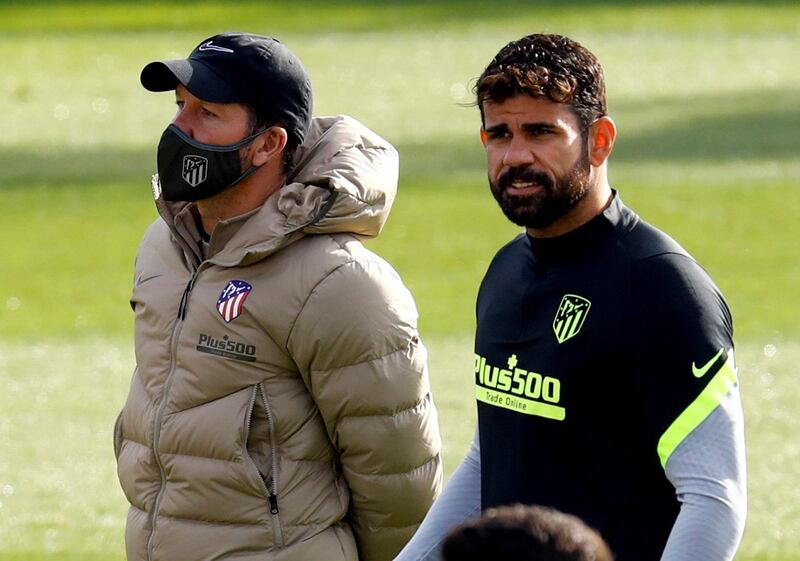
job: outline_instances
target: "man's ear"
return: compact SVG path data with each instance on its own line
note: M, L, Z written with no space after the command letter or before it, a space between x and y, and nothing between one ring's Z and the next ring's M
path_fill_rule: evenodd
M589 161L592 166L597 167L601 166L607 160L611 153L613 148L616 136L616 127L614 122L609 116L603 116L590 125L588 134L589 140Z
M267 130L256 138L253 143L252 166L260 166L277 157L280 159L288 141L288 135L285 129L279 126L274 126Z
M483 145L486 146L487 142L487 134L485 128L482 126L480 129L480 138Z

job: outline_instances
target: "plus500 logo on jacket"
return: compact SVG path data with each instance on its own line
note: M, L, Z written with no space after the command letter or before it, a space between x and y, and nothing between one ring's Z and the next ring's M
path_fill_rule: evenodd
M197 344L196 350L205 353L232 359L252 362L256 362L256 346L233 340L226 335L221 338L216 338L206 334L200 334Z

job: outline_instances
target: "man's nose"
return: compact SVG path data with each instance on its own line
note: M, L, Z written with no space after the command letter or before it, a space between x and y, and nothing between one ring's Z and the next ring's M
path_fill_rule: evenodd
M185 134L190 138L194 139L192 123L191 119L187 112L184 108L179 109L172 121L172 123L176 126Z
M523 165L529 165L535 162L536 159L529 143L525 142L525 139L513 136L507 146L503 159L503 164L508 167L515 167Z

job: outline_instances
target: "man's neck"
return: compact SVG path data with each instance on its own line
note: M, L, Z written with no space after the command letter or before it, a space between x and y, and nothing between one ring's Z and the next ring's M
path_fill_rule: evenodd
M552 224L544 228L527 228L527 233L534 238L549 238L563 235L581 226L603 212L611 203L613 199L613 192L604 177L596 186L591 188L583 198L565 215Z
M197 206L200 216L203 229L210 237L218 222L236 217L247 213L263 205L266 200L283 186L284 176L275 176L271 182L257 181L257 173L235 186L211 197L197 201Z

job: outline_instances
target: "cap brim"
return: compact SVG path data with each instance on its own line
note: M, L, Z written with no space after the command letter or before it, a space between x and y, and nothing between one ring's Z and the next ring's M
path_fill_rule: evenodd
M159 92L174 90L180 83L194 96L205 101L216 103L240 103L246 101L220 77L201 61L181 59L151 62L144 67L140 76L141 83L148 91Z

